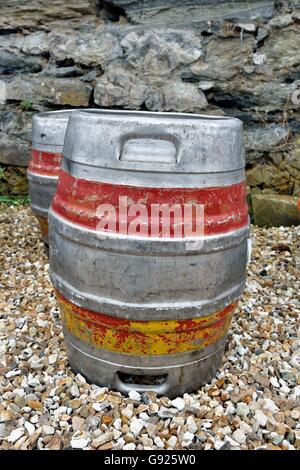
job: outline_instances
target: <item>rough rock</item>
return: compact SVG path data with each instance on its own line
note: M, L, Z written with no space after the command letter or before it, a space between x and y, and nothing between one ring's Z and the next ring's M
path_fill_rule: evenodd
M0 131L0 162L5 164L23 167L27 167L29 160L31 147L29 143L21 138L16 136L3 135Z
M249 155L250 151L260 152L258 154L259 157L262 152L266 152L271 150L278 145L288 138L289 134L289 130L287 126L281 125L272 124L264 126L252 126L248 128L246 127L244 132L245 144L246 151L249 152L247 156L249 162Z
M71 59L76 63L82 64L86 66L98 66L105 67L111 62L123 56L123 51L117 34L106 31L102 28L101 28L91 33L78 33L77 35L69 34L53 34L49 42L49 47L52 57L57 61L63 61L67 59Z
M131 390L128 395L132 400L139 401L141 400L141 394L134 390Z
M299 27L296 23L288 27L284 27L280 30L272 28L270 30L268 38L263 46L260 48L260 52L266 55L269 71L273 69L273 73L280 71L285 76L289 76L292 68L298 66L300 61L300 53L299 49L300 33ZM275 26L271 20L270 27Z
M26 172L26 168L14 166L4 165L0 163L0 195L16 195L20 196L28 194L28 182ZM1 151L1 144L0 149Z
M217 37L210 40L207 45L205 51L205 57L200 59L195 63L190 66L190 70L197 76L202 79L207 79L225 81L229 80L238 74L244 65L248 62L253 50L254 42L254 37L246 37L242 43L239 38L233 38L230 37L226 39Z
M47 25L59 20L73 22L77 24L87 15L95 13L95 2L92 0L84 0L79 3L77 0L69 0L66 2L63 0L54 0L50 2L46 2L43 0L34 0L28 3L28 0L2 0L1 6L0 30L8 33L21 29L26 29L30 30L35 28L42 24Z
M297 198L292 196L279 195L275 194L253 194L251 198L252 202L252 206L253 216L255 224L268 227L273 226L277 227L281 226L298 225L299 223L300 214L297 205Z
M21 102L25 100L29 101L35 109L39 109L39 105L45 102L49 104L58 105L88 106L92 89L89 85L77 79L69 78L54 79L48 77L32 75L28 75L25 77L17 76L9 81L7 83L6 91L7 100L19 101Z
M73 438L70 443L71 447L75 449L82 449L88 446L89 440L84 438Z
M233 3L222 0L189 0L183 3L178 0L145 0L141 2L138 0L109 0L104 3L104 8L110 11L119 9L119 13L124 15L131 21L135 23L148 24L157 24L161 23L166 24L187 23L203 23L211 18L212 14L216 18L233 18L248 19L256 15L261 17L265 16L270 17L273 11L273 1L253 1L245 6L245 2L239 1Z
M185 407L185 401L181 398L179 397L171 401L172 406L173 406L179 410L180 411L182 411Z
M30 151L31 127L31 114L33 113L13 110L0 110L0 163L11 165L22 166L27 167Z
M39 72L42 68L42 64L40 58L22 56L19 51L13 52L4 50L0 46L0 74L18 73L23 72L23 73L30 72Z

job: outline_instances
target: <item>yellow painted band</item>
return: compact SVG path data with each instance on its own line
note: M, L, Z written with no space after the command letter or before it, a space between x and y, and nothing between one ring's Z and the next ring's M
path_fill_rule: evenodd
M63 322L66 329L77 338L95 347L118 353L140 355L162 355L186 352L202 349L214 343L226 335L230 325L235 304L232 304L223 310L204 317L187 320L147 321L135 321L122 319L84 309L74 305L57 293Z

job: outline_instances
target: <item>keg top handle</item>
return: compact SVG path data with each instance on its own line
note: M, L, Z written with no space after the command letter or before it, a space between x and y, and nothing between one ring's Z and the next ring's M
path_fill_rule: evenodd
M218 173L234 171L244 169L245 165L242 124L240 120L233 117L178 113L170 113L120 110L82 109L72 113L68 123L63 154L65 158L71 162L99 168L124 169L136 171L170 172L181 173Z

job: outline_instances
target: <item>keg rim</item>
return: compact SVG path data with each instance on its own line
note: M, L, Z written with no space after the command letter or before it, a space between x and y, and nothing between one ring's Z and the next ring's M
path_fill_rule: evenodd
M241 119L231 116L227 116L209 115L197 113L191 113L154 111L134 110L119 109L99 108L86 108L80 109L80 108L75 110L73 114L77 116L80 115L87 116L95 119L101 117L114 117L120 115L122 118L127 116L132 117L159 118L165 118L194 120L195 121L199 120L218 121L226 121L238 123L242 123Z
M32 118L32 148L42 151L47 151L61 153L64 141L67 125L71 115L76 109L62 109L64 110L46 111L34 114Z
M50 111L45 111L37 113L36 112L33 116L33 119L37 119L41 118L42 119L49 118L53 116L55 118L61 118L65 116L63 115L69 115L73 112L77 111L79 109L77 108L74 108L70 109L66 109Z

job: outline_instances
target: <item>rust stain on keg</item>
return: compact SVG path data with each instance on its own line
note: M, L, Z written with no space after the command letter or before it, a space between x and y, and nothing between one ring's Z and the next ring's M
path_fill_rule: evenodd
M81 308L73 304L56 292L61 311L64 324L68 331L77 338L99 348L118 353L140 355L162 355L186 352L202 349L214 343L226 335L229 328L233 312L236 304L231 304L223 310L204 317L185 320L150 321L136 321L119 318Z
M48 235L48 219L45 217L37 216L37 215L35 216L39 223L40 229L43 237L47 237Z

